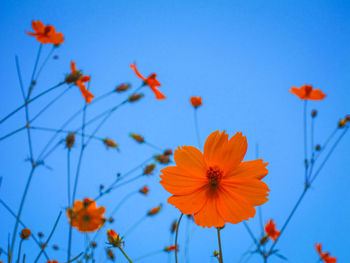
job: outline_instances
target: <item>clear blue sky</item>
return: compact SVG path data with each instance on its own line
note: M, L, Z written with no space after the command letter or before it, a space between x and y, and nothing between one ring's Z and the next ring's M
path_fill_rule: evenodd
M119 109L99 132L97 136L114 138L120 145L120 153L106 149L100 142L90 143L83 162L77 198L95 197L99 185L113 181L116 172L125 172L157 152L147 147L135 144L128 136L129 132L141 133L150 142L162 148L175 148L179 145L197 145L193 122L193 110L188 102L191 95L203 96L203 107L199 109L199 124L202 141L214 130L225 130L231 135L241 130L248 138L247 160L255 159L255 145L259 143L260 157L269 163L269 174L265 180L271 189L269 202L262 206L264 223L273 217L279 229L303 188L302 102L288 91L290 87L311 84L327 93L325 101L309 103L310 109L315 108L320 112L315 127L315 143L321 143L333 131L339 119L349 113L350 88L350 1L313 0L305 1L186 1L2 1L0 9L1 40L0 81L1 85L0 116L4 116L22 102L14 60L15 55L19 55L24 81L28 83L39 43L24 32L31 29L31 19L54 25L59 32L63 32L66 41L56 52L59 60L50 60L35 89L36 94L60 82L70 70L69 64L72 59L85 73L92 76L91 91L97 96L113 89L117 84L127 81L138 87L140 82L129 67L129 63L136 61L142 74L157 72L166 100L157 102L152 93L145 89L145 98L138 103ZM313 244L319 242L341 262L350 262L348 250L350 245L349 148L350 138L348 134L322 171L279 243L280 252L292 262L314 262L318 259ZM126 240L125 250L134 258L169 244L169 225L180 213L166 202L167 193L158 182L160 165L154 176L122 188L98 203L110 209L125 195L148 183L151 193L147 198L136 195L121 208L112 227L121 234L148 209L160 203L166 204L161 214L144 222ZM62 147L46 161L53 170L39 168L29 192L22 219L35 232L44 231L47 235L59 211L66 207L66 150ZM17 210L30 167L24 160L28 157L27 135L23 132L0 143L0 174L3 178L0 196L12 208ZM58 128L69 116L84 104L77 88L73 88L37 121L37 126ZM189 251L190 262L216 262L210 257L217 244L215 229L204 229L193 225ZM225 262L238 262L241 255L250 246L251 241L242 224L228 226L222 231ZM66 258L67 220L64 214L51 244L58 244L63 250L57 252L48 247L51 256L63 262ZM13 230L14 219L1 207L0 232L0 246L6 249L8 233ZM88 119L122 100L122 96L115 95L105 101L90 108L87 113ZM20 113L0 127L1 135L25 123L24 111ZM37 131L33 136L35 157L51 134ZM56 91L31 107L32 115L61 91ZM75 231L74 254L80 253L84 243L84 237ZM23 245L30 258L37 255L35 244L31 241ZM161 254L142 262L163 262L168 260L166 255ZM185 220L180 233L180 249L184 248L186 224ZM72 163L75 170L80 147L78 143L73 152ZM259 233L258 219L248 222L255 233ZM80 127L80 117L70 128ZM249 262L261 262L257 255ZM118 253L117 262L126 262ZM101 238L100 249L106 240ZM185 262L182 249L181 262ZM44 54L50 51L45 45ZM272 263L281 259L271 258Z

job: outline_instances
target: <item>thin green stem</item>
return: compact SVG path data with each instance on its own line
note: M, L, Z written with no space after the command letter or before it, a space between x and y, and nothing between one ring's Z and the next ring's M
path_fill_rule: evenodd
M18 257L17 259L17 263L19 263L20 259L22 246L23 240L22 238L19 245Z
M38 72L35 78L35 81L37 81L40 75L40 74L48 61L56 48L53 44L52 48L45 59L38 71Z
M217 229L218 242L219 248L220 259L220 263L223 263L223 256L221 243L221 239L220 234L221 229L219 226Z
M307 143L307 100L304 100L304 113L303 111L304 119L303 123L304 133L304 156L305 174L305 184L308 184L308 180L307 176L308 172L308 160Z
M68 203L68 207L70 207L72 203L71 202L71 182L70 163L71 149L69 148L67 148L67 195Z
M154 251L146 254L137 258L133 260L135 262L148 257L158 254L164 251L164 249L159 250L155 251Z
M33 70L30 83L27 96L26 100L29 100L31 93L33 89L34 84L35 86L34 79L34 78L38 64L40 57L42 49L43 44L41 44L40 43L39 48L36 59Z
M129 262L130 263L132 263L131 259L129 258L123 249L119 246L118 248L119 248L122 253Z
M177 250L178 252L178 231L181 221L182 218L184 214L182 212L177 222L175 237L175 252L174 250L175 258L175 263L178 263Z

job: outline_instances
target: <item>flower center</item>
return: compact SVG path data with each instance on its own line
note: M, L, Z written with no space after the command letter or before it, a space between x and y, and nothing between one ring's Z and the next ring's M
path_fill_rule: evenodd
M83 221L87 223L90 222L91 218L89 214L84 214L82 217Z
M308 96L309 96L312 91L313 87L312 89L312 86L309 85L305 85L305 95Z
M223 174L223 172L219 167L215 166L216 167L209 167L209 169L207 171L207 177L209 181L210 186L215 187L217 186L222 178Z

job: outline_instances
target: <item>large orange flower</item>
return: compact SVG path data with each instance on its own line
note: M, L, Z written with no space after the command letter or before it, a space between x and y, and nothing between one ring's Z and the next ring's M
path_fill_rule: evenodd
M160 100L166 98L165 95L160 92L160 91L156 88L161 86L160 82L156 79L156 73L152 73L151 75L146 78L142 75L141 75L136 66L136 63L134 63L130 65L130 66L138 77L143 80L144 84L149 86L156 96L156 99Z
M314 88L310 85L304 85L299 88L295 87L290 88L290 92L298 96L300 99L305 100L323 100L326 96L321 90L317 89L312 89Z
M320 257L324 262L325 263L336 263L337 261L338 260L334 257L331 257L329 252L323 253L322 250L322 246L319 242L319 244L315 244L316 249Z
M276 230L276 226L273 220L271 219L265 226L265 232L267 235L269 237L274 240L275 243L277 239L280 234L280 231Z
M45 26L41 21L32 21L32 28L34 29L35 33L30 32L26 31L27 34L32 36L36 36L37 40L38 41L43 44L47 44L47 43L51 44L58 45L62 44L64 42L63 35L62 33L57 33L55 27L51 25L49 25Z
M68 75L65 80L66 83L73 83L79 87L82 94L87 103L91 103L92 99L94 96L86 87L84 83L90 81L90 77L82 74L82 72L76 68L75 62L71 61L71 74Z
M103 216L106 208L102 206L98 208L96 206L96 201L86 198L82 201L75 201L73 205L73 209L69 208L67 210L67 215L70 220L70 224L75 227L81 232L92 232L97 230L104 224L105 220Z
M205 227L222 227L227 222L235 224L243 220L247 220L255 215L255 206L264 204L267 200L269 188L260 180L267 175L268 171L265 167L267 164L262 159L250 161L242 162L247 150L247 144L246 137L240 133L236 133L232 138L228 139L228 135L224 132L214 131L206 140L203 153L195 147L189 146L183 146L175 150L174 158L177 166L172 166L162 169L161 180L160 182L165 189L173 195L168 200L168 202L178 208L184 214L194 214L194 220L196 224Z

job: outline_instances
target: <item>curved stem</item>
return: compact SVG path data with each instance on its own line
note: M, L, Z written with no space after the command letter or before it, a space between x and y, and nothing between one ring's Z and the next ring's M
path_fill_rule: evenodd
M176 228L175 241L175 262L178 263L177 257L178 245L177 241L178 239L178 231L181 220L183 216L183 214L182 212L178 220Z
M304 120L303 124L304 128L304 154L305 172L305 184L308 184L308 180L307 176L308 170L308 161L307 144L307 100L304 100Z
M19 246L18 256L17 263L21 262L20 261L21 251L22 247L23 239L21 239Z
M70 187L71 183L70 168L70 158L71 160L70 156L71 150L69 147L67 150L67 192L68 204L68 208L71 204L71 199L70 195L71 191Z
M223 263L223 257L222 250L221 241L220 232L221 228L219 226L217 229L218 243L219 247L220 259L220 263Z

